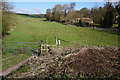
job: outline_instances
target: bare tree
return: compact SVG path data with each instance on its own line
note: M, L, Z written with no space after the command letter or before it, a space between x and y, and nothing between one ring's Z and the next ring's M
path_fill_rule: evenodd
M63 5L64 17L66 17L67 13L69 8L67 4L65 4Z
M69 11L73 11L75 6L75 2L72 2L69 7Z
M73 17L75 14L74 10L75 4L75 2L72 2L69 7L68 13L66 17L66 23L70 22L71 24L71 20L75 17Z
M5 2L1 2L2 6L2 34L3 36L7 34L10 29L12 25L14 25L15 22L11 22L14 20L13 15L13 10L12 12L13 7L11 3Z

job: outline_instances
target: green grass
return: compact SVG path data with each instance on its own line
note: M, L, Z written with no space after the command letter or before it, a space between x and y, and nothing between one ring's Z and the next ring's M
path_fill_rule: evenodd
M2 55L3 60L4 58L14 55L11 53L6 53Z
M51 44L55 44L55 35L57 35L57 36L61 41L61 45L64 46L69 45L74 42L79 43L77 44L81 43L82 45L97 46L97 45L102 46L118 46L118 37L117 32L107 31L98 30L86 28L87 27L80 27L68 26L60 23L45 21L44 22L45 18L33 18L25 16L20 15L16 15L17 19L17 23L16 26L9 36L6 37L2 40L9 41L21 41L34 42L39 40L43 40L44 44L46 40L46 37L48 37L48 43Z
M26 59L29 57L30 57L30 55L20 54L19 54L15 56L2 61L2 69L3 71L13 66Z

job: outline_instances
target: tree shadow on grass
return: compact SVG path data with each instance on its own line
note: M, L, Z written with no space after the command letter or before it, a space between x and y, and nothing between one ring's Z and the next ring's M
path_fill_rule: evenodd
M47 20L41 20L44 21L49 21Z
M103 30L92 29L92 31L103 32L110 34L118 35L120 33L117 31L115 31Z
M58 38L58 40L60 40L67 43L71 43L69 41Z

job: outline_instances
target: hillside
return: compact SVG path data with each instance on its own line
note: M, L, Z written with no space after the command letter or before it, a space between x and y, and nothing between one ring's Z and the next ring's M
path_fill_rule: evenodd
M118 46L118 36L117 32L109 31L98 30L86 28L87 27L81 27L69 26L59 23L46 21L46 19L44 18L37 18L19 15L16 15L17 19L17 21L16 25L10 33L10 35L2 39L5 41L20 41L35 42L39 40L43 40L44 43L46 41L46 37L48 37L48 43L51 44L55 44L55 36L57 36L60 41L61 39L61 45L66 46L66 45L70 45L71 43L75 43L83 45L96 46Z
M50 54L41 54L39 57L35 58L34 57L25 64L24 64L19 68L11 72L8 77L14 77L20 78L33 77L40 78L42 75L43 79L45 77L59 78L57 77L71 78L76 77L83 78L87 77L92 76L92 77L98 74L96 71L99 70L99 71L105 73L102 75L100 74L102 77L107 74L108 76L105 77L118 77L119 72L118 69L118 60L119 52L117 47L118 45L118 36L117 32L92 29L86 27L82 27L70 26L59 23L46 21L46 19L44 18L39 18L31 17L24 15L16 15L17 19L17 22L15 27L10 31L8 35L3 38L3 50L4 50L6 54L3 54L3 57L8 57L16 53L17 53L17 55L2 61L3 63L4 70L6 70L11 67L30 57L33 52L31 51L32 47L29 47L32 45L33 47L37 46L37 51L40 47L39 48L39 44L42 39L44 44L46 41L46 37L48 37L48 44L55 44L55 35L60 41L61 39L61 43L62 47L58 49L52 48L52 53ZM94 46L106 46L104 47L91 48ZM28 47L26 49L25 46L20 46L23 44L22 43ZM19 56L20 54L18 53L24 54L24 55L20 57ZM34 42L38 42L35 46L33 42ZM87 48L82 47L87 45ZM16 59L19 57L19 61ZM111 46L112 47L107 47L107 46ZM8 65L8 61L10 61L9 63ZM110 71L110 75L108 74ZM94 71L91 73L89 72ZM71 47L71 48L68 47L72 46ZM88 64L85 63L88 62ZM15 41L17 42L12 42ZM26 42L25 44L23 43ZM57 68L55 67L58 66Z

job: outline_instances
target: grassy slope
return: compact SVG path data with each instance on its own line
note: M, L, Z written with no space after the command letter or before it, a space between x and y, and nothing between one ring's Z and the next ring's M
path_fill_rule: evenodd
M48 34L48 38L49 44L55 44L55 36L57 33L57 37L61 40L61 44L64 46L66 45L70 45L70 43L75 42L80 43L84 45L89 45L93 46L97 45L104 46L118 46L118 35L114 32L107 31L103 31L92 29L81 27L68 26L58 23L54 22L42 21L46 19L44 18L35 18L29 17L18 15L16 15L17 19L17 23L15 28L14 29L11 33L11 35L7 36L4 38L2 39L5 41L19 41L34 42L39 40L43 40L45 43L46 37ZM3 61L3 70L5 70L10 67L16 64L29 57L29 55L22 54L24 55L20 56L13 57L7 60ZM2 57L5 57L10 55L6 55ZM11 47L11 45L10 45L6 47ZM13 42L12 45L14 45Z
M26 59L29 57L30 57L30 55L20 54L19 54L15 56L2 61L2 69L3 71L13 66Z
M95 45L106 46L118 46L118 36L115 32L105 31L98 30L86 28L84 27L80 27L68 26L58 23L54 22L42 21L46 19L42 18L34 18L18 15L16 15L17 19L18 19L17 22L18 22L16 26L12 32L10 33L12 34L3 39L6 41L34 41L43 40L45 43L46 37L48 34L48 38L49 44L55 44L55 36L57 33L57 37L61 40L61 43L63 46L68 45L73 42L82 43L80 44L86 45L97 46Z

